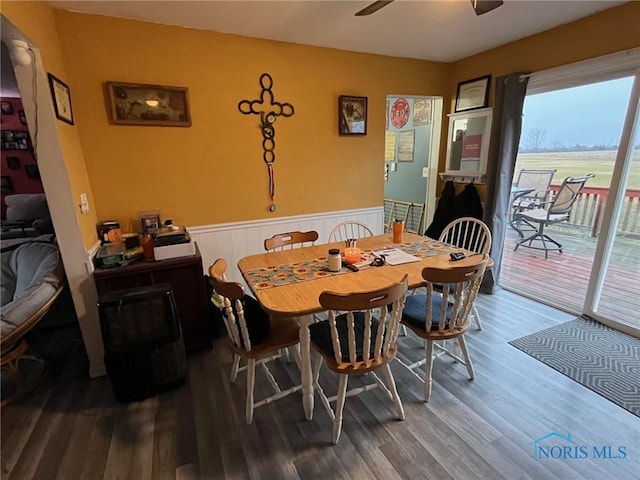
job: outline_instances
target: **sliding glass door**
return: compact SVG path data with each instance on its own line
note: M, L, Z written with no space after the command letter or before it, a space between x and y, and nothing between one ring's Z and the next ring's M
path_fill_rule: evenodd
M556 170L551 186L552 195L565 177L595 173L572 210L569 221L544 228L545 232L563 245L562 252L541 252L524 248L513 251L519 232L507 232L500 281L502 287L577 314L585 314L621 330L640 336L640 296L636 293L640 280L640 143L638 120L640 81L640 48L630 51L532 75L525 102L522 134L515 175L523 168Z

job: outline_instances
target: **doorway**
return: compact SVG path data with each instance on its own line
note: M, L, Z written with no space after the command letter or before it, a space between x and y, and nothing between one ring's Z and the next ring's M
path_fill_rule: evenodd
M384 171L385 231L388 231L393 219L398 218L405 221L405 230L421 234L426 229L425 220L432 217L435 210L435 192L437 181L438 161L443 101L441 97L389 95L386 101Z

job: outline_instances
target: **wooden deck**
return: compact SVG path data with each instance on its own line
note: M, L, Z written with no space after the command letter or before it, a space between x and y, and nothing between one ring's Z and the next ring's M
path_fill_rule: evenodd
M584 232L563 227L553 226L545 231L564 246L563 252L549 252L547 260L544 256L544 252L521 247L514 251L517 236L514 230L508 229L503 257L500 284L504 288L567 311L580 314L583 306L596 248L597 239ZM637 294L637 289L640 282L640 241L632 238L619 238L616 242L606 278L598 311L605 316L640 329L640 298Z

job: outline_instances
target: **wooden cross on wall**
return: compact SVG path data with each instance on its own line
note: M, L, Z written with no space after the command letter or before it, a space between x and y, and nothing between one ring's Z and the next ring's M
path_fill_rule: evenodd
M272 212L276 211L276 206L274 202L275 194L275 182L273 165L275 161L275 133L274 124L278 116L289 117L294 114L294 109L293 105L286 103L275 102L272 91L273 81L271 76L267 73L263 73L260 78L260 83L262 90L259 99L253 100L243 100L239 102L238 107L241 113L246 115L251 114L260 115L262 135L263 137L263 159L268 168L269 180L269 192L272 203L268 209Z

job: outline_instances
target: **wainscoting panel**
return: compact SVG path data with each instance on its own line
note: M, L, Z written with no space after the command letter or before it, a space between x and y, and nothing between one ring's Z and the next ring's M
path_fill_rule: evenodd
M228 279L245 284L237 267L237 262L242 258L248 255L264 252L264 240L278 233L293 231L303 231L316 230L319 235L318 243L326 243L330 232L338 223L350 220L356 220L366 224L377 234L383 233L384 211L382 206L374 208L329 212L317 214L275 218L252 221L188 227L189 233L197 243L202 257L205 275L208 271L208 267L218 258L224 258L229 266L227 274Z

